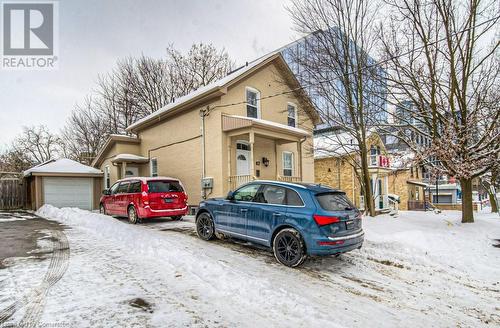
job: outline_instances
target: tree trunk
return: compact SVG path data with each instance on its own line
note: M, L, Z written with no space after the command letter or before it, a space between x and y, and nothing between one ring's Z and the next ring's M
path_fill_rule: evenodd
M466 179L460 179L460 181L462 192L462 223L473 223L474 221L473 211L472 190L472 178Z
M499 213L498 206L496 199L495 194L492 193L490 189L488 192L488 193L491 206L491 212L494 213Z
M370 180L370 177L368 167L367 150L363 147L361 147L361 166L363 183L365 187L364 193L365 205L365 212L369 213L369 215L373 217L376 215L375 210L374 202Z

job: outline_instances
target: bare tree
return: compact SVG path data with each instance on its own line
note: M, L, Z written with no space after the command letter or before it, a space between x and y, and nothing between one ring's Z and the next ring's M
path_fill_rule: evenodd
M19 158L24 158L26 162L32 165L39 164L56 157L61 153L61 139L55 134L50 132L47 127L43 125L24 127L22 133L15 139L10 148L11 150L10 154Z
M498 164L500 148L499 119L500 114L498 102L488 101L493 93L498 91L499 68L498 61L498 51L500 42L497 37L489 47L484 47L484 40L488 38L500 19L498 1L482 0L459 1L443 0L412 0L404 1L388 0L392 14L388 19L388 27L381 29L384 52L389 65L389 80L392 100L409 99L413 104L406 117L398 117L402 127L411 129L417 134L430 139L432 143L427 147L415 147L419 160L429 165L439 166L449 174L459 179L462 189L462 222L473 222L472 189L472 179L480 176ZM428 157L434 157L439 161L429 162Z
M351 158L349 162L353 167L364 197L365 209L372 216L376 215L370 178L367 143L370 133L370 129L376 125L380 117L379 113L384 111L385 85L379 76L385 73L374 64L374 59L368 54L374 50L377 37L375 31L376 4L372 1L366 0L293 0L289 9L297 30L310 35L299 42L292 52L286 54L297 66L298 79L305 85L312 84L308 91L316 105L320 116L327 127L336 128L337 132L324 135L322 143L330 143L325 149L335 155L349 153Z
M96 110L97 106L91 97L87 97L84 101L82 105L77 105L71 114L64 128L61 132L61 136L63 143L63 149L65 157L71 158L85 164L89 165L95 157L100 148L105 141L108 131L107 121Z

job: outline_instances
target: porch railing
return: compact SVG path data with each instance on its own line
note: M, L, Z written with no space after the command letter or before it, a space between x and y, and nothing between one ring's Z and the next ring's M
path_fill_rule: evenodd
M289 182L292 183L297 182L301 182L301 178L296 176L278 176L277 179L277 181Z
M232 176L229 176L229 190L234 190L240 186L246 183L250 182L254 180L254 177L250 175L236 175Z

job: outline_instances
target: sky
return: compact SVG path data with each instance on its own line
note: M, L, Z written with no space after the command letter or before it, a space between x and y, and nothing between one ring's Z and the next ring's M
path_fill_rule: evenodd
M184 52L195 42L213 43L217 48L225 48L238 65L282 46L299 37L286 10L287 0L247 0L229 1L207 0L166 1L110 0L66 0L59 2L59 69L51 71L12 71L0 70L0 151L5 148L25 126L45 124L52 132L58 132L63 126L75 104L81 101L96 85L97 76L111 70L118 59L128 56L146 55L159 58L165 55L165 48L169 43Z

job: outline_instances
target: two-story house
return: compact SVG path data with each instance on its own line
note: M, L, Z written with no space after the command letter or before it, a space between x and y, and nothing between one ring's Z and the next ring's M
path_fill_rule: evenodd
M422 166L414 163L413 154L408 152L403 156L396 157L389 154L379 134L372 131L366 141L368 152L368 162L371 185L376 211L382 211L395 208L398 200L397 207L401 210L425 210L429 197L429 186L425 181L426 176ZM343 190L358 208L364 209L364 199L358 177L360 169L359 160L359 151L355 142L348 133L331 133L325 134L318 134L315 138L315 182Z
M187 191L190 204L196 206L200 200L206 197L222 196L244 183L256 179L314 182L314 161L312 151L312 132L319 119L314 107L281 55L273 53L248 64L217 81L176 100L172 103L129 126L127 130L134 137L112 135L93 161L93 166L102 169L105 175L104 184L107 188L118 179L131 176L169 176L181 179Z

